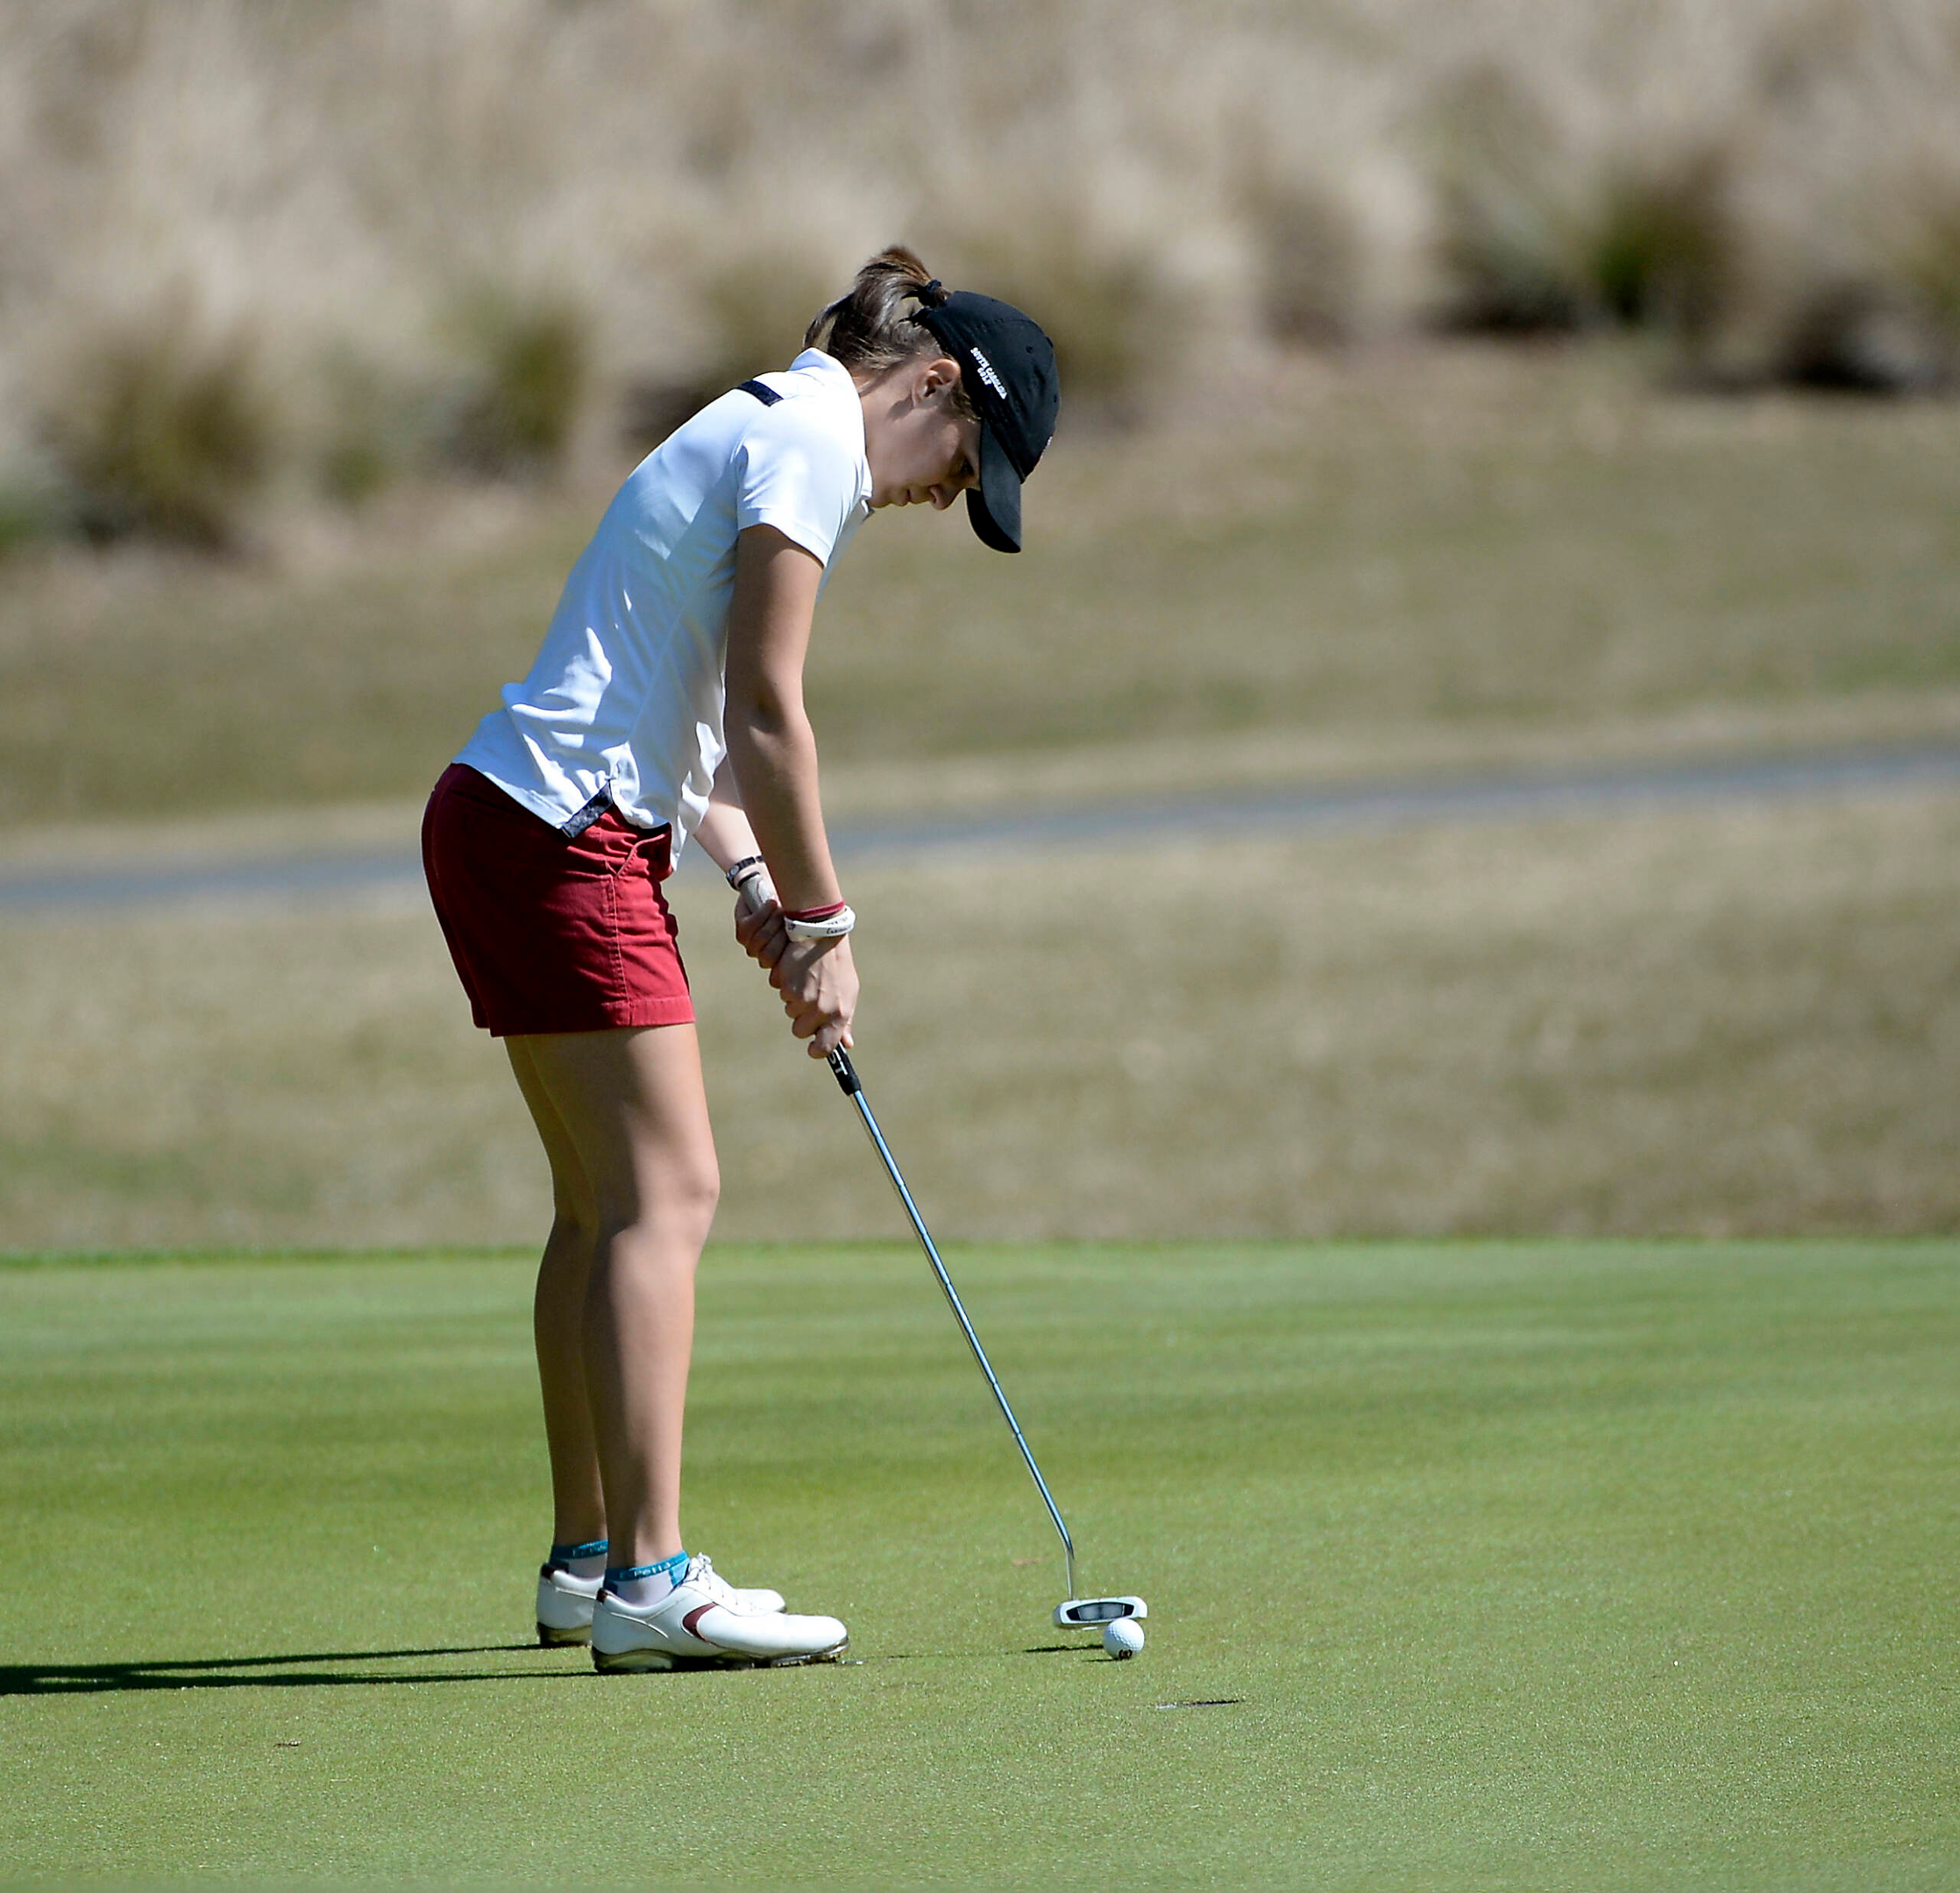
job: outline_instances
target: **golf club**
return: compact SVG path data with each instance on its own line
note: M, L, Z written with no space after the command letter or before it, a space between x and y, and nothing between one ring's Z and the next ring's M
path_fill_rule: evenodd
M828 1053L828 1065L843 1093L851 1099L880 1158L972 1353L984 1376L1063 1545L1067 1573L1067 1597L1055 1612L1055 1624L1063 1628L1098 1628L1118 1618L1147 1618L1147 1606L1140 1596L1122 1596L1087 1599L1077 1596L1075 1549L1070 1534L877 1121L849 1053L840 1046Z
M991 1391L1063 1546L1067 1579L1066 1599L1054 1611L1054 1624L1062 1628L1098 1629L1118 1619L1148 1617L1145 1599L1133 1595L1086 1599L1077 1595L1075 1548L1068 1528L881 1130L848 1053L840 1046L827 1053L829 1067L844 1094L853 1102L973 1355ZM746 907L756 912L777 897L769 876L758 861L744 862L735 870L738 894Z

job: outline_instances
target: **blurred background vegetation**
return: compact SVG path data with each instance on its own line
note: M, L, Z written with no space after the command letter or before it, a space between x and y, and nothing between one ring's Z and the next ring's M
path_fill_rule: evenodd
M1436 328L1545 335L1633 329L1660 339L1672 372L1709 386L1781 382L1903 392L1949 386L1960 362L1960 19L1949 0L1074 0L1064 9L1014 0L11 0L0 11L0 138L10 188L0 202L0 453L8 529L240 544L280 500L356 505L408 476L546 478L628 430L655 439L702 397L773 364L863 254L903 232L951 280L981 281L1040 310L1059 344L1071 420L1146 415L1186 387L1303 344L1326 347Z
M703 399L793 354L806 321L877 246L910 240L944 277L1024 300L1055 335L1067 393L1062 434L1031 490L1029 551L1001 561L945 521L881 519L828 588L808 680L834 808L862 813L1616 757L1955 740L1960 689L1960 0L1221 0L1219 4L788 0L0 0L0 876L75 859L303 851L339 835L411 847L417 798L534 648L565 571L620 473ZM1960 1221L1960 921L1951 796L1927 791L1842 805L1520 823L1496 835L1319 839L853 869L871 978L864 1038L925 1199L971 1234L1954 1228ZM472 1034L428 916L362 904L295 915L226 910L0 921L0 1244L531 1239L546 1212L541 1169L501 1061ZM714 902L678 887L714 1062L732 1233L849 1234L890 1228L883 1188L723 947ZM1178 927L1111 944L1140 883Z

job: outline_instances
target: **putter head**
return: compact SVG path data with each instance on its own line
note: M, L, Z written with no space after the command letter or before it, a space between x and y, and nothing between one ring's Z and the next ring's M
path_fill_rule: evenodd
M1100 1630L1109 1622L1126 1618L1147 1619L1148 1607L1142 1598L1132 1595L1089 1599L1071 1599L1056 1606L1053 1620L1057 1628Z

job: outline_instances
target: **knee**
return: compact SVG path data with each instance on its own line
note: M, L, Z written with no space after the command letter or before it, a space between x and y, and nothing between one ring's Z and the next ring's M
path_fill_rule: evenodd
M553 1246L574 1247L590 1252L600 1230L600 1219L595 1204L559 1194L554 1197L552 1230Z
M552 1226L544 1251L541 1278L564 1282L584 1281L604 1234L603 1221L595 1204L588 1200L577 1200L558 1193L554 1197Z
M679 1233L698 1227L703 1238L718 1205L721 1187L718 1162L712 1148L681 1162L669 1164L642 1190L636 1220L643 1224Z
M676 1248L698 1248L705 1240L718 1206L720 1188L719 1167L711 1154L705 1161L670 1167L660 1178L657 1187L644 1189L630 1200L599 1205L595 1223L595 1248L601 1253L623 1243L630 1248L648 1244L664 1251Z
M657 1212L678 1230L689 1231L697 1245L705 1241L718 1206L721 1186L718 1165L711 1153L705 1160L690 1166L671 1179Z
M717 1159L711 1150L699 1166L694 1186L699 1201L711 1212L718 1203L721 1189L721 1180Z

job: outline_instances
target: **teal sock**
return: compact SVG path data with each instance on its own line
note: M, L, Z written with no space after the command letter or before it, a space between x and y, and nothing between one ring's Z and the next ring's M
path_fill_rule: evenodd
M602 1539L573 1544L552 1544L547 1563L551 1566L561 1568L583 1579L600 1578L605 1570L605 1561L608 1547L607 1541Z
M661 1602L675 1587L688 1564L688 1555L683 1550L664 1561L630 1567L607 1567L603 1587L628 1605L641 1609Z

